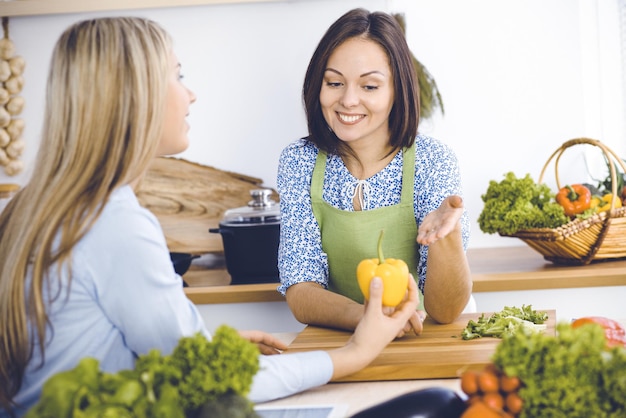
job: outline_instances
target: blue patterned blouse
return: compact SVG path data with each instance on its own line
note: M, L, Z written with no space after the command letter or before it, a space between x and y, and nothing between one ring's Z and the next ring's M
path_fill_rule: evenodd
M310 185L318 151L317 147L305 139L297 139L282 151L279 162L277 181L277 190L280 196L280 205L282 214L278 260L281 284L278 289L283 295L292 284L308 281L318 282L326 288L328 284L328 263L326 254L322 250L320 231L311 208ZM416 222L419 227L425 215L438 208L446 197L453 194L462 195L461 181L457 158L450 147L431 137L418 135L415 142L416 150L414 204ZM362 186L364 195L363 210L395 205L400 202L402 181L402 152L399 152L385 168L368 179ZM339 209L353 211L353 193L358 181L348 170L340 157L331 154L328 159L324 179L323 199L331 205ZM426 275L428 246L421 246L417 275L422 293ZM467 249L470 229L466 210L461 219L464 250Z

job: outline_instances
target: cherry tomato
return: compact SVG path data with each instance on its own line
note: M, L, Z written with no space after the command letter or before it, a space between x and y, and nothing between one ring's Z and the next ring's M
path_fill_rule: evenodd
M495 410L500 411L504 408L504 403L505 405L504 399L499 392L489 392L485 394L482 399L484 403L491 408Z
M485 393L490 392L498 392L500 388L499 385L499 380L498 376L494 373L490 371L484 370L478 374L478 386L481 391Z
M521 397L516 393L510 393L506 395L505 402L506 409L510 412L515 415L519 414L522 410L523 406L523 401Z
M501 418L503 414L489 407L482 401L478 401L473 403L465 410L461 416L461 418Z
M500 377L500 389L507 393L516 391L520 388L521 384L520 379L515 376L508 376L503 373Z
M461 376L460 384L462 389L464 393L470 396L478 392L478 373L473 371L465 371Z

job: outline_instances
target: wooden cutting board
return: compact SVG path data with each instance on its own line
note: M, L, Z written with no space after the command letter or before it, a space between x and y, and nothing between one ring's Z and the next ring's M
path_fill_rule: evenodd
M451 324L438 324L428 318L425 320L423 333L419 336L411 335L392 341L368 367L356 373L336 381L373 381L448 378L457 378L465 370L482 370L489 361L501 339L487 337L471 340L463 340L460 335L470 319L477 320L482 313L463 314ZM351 333L308 325L289 346L286 353L316 350L326 350L343 346L350 339ZM556 310L546 310L548 317L546 334L555 335Z

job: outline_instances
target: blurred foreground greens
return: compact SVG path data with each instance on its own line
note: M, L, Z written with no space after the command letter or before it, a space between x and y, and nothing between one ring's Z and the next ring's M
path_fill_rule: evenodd
M44 385L40 400L24 417L29 418L105 418L109 417L124 418L164 417L171 418L198 418L211 416L230 417L257 417L252 404L247 398L253 379L259 368L259 351L257 346L241 337L236 330L224 325L217 329L211 342L200 334L181 338L171 355L162 355L157 349L139 357L133 370L124 370L113 374L100 371L98 359L84 357L74 369L54 375Z
M519 377L523 384L519 394L524 403L520 418L540 417L545 418L556 417L579 418L626 418L626 349L622 347L608 348L603 328L595 323L574 328L567 322L557 324L557 336L533 332L523 328L514 334L506 336L497 347L492 360L506 375Z

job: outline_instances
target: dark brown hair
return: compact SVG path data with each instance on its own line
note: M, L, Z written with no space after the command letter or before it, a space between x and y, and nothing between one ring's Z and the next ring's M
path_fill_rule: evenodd
M302 94L307 119L309 134L308 140L324 151L341 155L349 153L348 149L328 126L323 115L320 102L320 93L323 81L323 75L329 58L333 51L348 39L358 37L376 42L384 49L388 57L394 84L394 103L389 117L390 143L394 149L411 146L416 138L419 121L419 87L409 48L402 30L398 23L391 15L381 12L370 12L360 7L347 12L332 24L320 41L309 63L305 77Z

